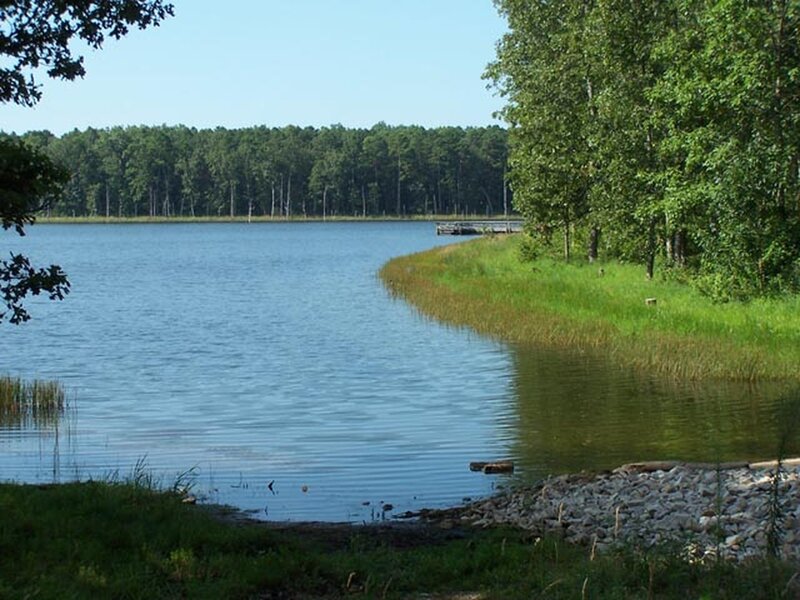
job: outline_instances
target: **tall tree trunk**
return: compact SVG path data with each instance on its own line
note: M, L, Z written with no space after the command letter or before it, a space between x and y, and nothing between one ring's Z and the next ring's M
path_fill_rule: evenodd
M646 275L648 280L652 279L654 275L654 265L655 261L657 244L655 226L655 219L650 219L648 226L646 256L645 255L646 269Z
M564 204L564 223L563 238L564 246L563 250L564 254L564 259L567 263L571 257L571 225L569 209L569 204Z
M587 254L589 263L592 263L596 261L598 257L598 250L600 234L600 230L597 226L593 226L590 231L588 247L588 252Z
M275 186L274 181L271 181L271 209L270 214L271 218L274 218L275 208Z
M493 206L491 201L490 196L486 189L482 188L481 187L481 191L484 197L485 201L486 214L488 215L493 214Z
M676 231L674 236L673 253L675 263L681 268L685 267L686 261L686 229L680 229Z
M504 214L504 218L508 219L508 188L507 175L504 171L503 178L503 200Z
M364 184L362 182L361 189L362 211L362 218L366 218L366 197Z
M287 217L291 217L291 193L292 173L290 172L288 176L287 185L286 209L286 213Z
M285 205L284 182L284 175L285 174L281 173L281 179L279 193L279 210L280 216L285 217Z
M400 216L401 208L401 160L398 155L397 172L397 179L396 202L396 215Z
M230 184L230 216L232 220L235 216L235 181L230 181L229 186Z

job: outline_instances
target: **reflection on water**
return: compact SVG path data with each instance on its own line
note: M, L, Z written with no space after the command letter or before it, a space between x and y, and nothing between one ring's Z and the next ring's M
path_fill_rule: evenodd
M299 223L295 224L37 226L16 244L39 263L59 262L70 275L74 290L63 303L32 301L34 319L23 327L3 329L0 335L0 372L26 379L59 380L80 402L80 414L17 416L0 426L0 477L30 482L127 476L144 457L154 476L167 484L190 469L196 476L195 491L270 519L356 521L385 518L390 503L396 512L446 505L493 492L497 479L468 471L469 461L515 458L527 478L584 468L606 468L637 459L678 458L710 460L772 456L777 388L718 384L678 385L613 369L596 359L512 348L459 329L442 327L421 317L404 302L392 300L375 275L386 259L455 241L437 236L432 223Z
M25 482L36 481L62 482L62 463L73 455L75 446L75 434L77 422L77 410L74 402L65 401L51 405L35 403L12 405L3 405L0 409L0 453L7 454L15 457L15 470L3 469L3 479ZM80 478L67 475L67 479L76 479ZM25 448L21 453L18 448Z
M527 476L534 478L562 472L613 468L627 462L646 460L681 460L705 462L770 458L776 454L780 432L781 401L788 389L784 384L768 383L756 385L727 382L682 382L652 377L610 365L599 357L521 347L514 350L516 401L519 421L516 425L515 452Z
M10 408L0 409L0 435L6 435L12 431L37 430L43 432L56 429L64 413L64 409L35 409L21 408Z
M260 224L222 224L34 226L18 248L41 263L59 262L73 281L72 293L60 304L32 301L33 320L22 327L5 329L0 336L0 371L27 379L59 379L80 401L80 415L71 438L28 430L0 438L0 473L4 479L46 483L57 469L62 479L126 476L144 456L155 478L169 484L177 475L195 467L196 492L271 519L354 521L382 518L387 502L398 512L426 506L441 506L490 492L493 481L468 471L469 461L506 453L506 416L510 407L510 359L503 345L464 332L442 328L419 317L407 304L390 299L375 273L387 259L456 240L436 236L433 223L268 223Z

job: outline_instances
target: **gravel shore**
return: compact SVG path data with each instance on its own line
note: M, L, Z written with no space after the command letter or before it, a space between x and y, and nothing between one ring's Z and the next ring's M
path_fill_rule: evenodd
M617 543L632 543L643 548L670 541L678 543L689 559L705 560L719 555L726 559L740 560L767 554L771 525L776 522L781 555L788 560L800 560L800 459L784 460L778 479L775 462L726 464L648 463L629 464L607 473L567 475L550 478L534 486L509 490L489 498L444 511L422 511L413 515L445 525L468 524L477 526L509 525L542 534L554 533L571 542L585 544L601 551Z

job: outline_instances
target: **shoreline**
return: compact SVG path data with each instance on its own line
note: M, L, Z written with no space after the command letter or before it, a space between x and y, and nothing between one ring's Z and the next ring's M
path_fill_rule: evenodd
M613 470L594 474L580 473L551 477L531 486L516 487L490 497L447 509L432 509L401 515L406 518L417 518L446 528L467 526L480 528L509 526L540 535L554 535L572 544L591 546L592 553L628 544L646 550L665 544L677 544L686 560L705 562L718 559L738 561L767 557L772 535L779 556L800 564L800 458L783 459L779 471L777 461L714 464L665 461L626 464Z
M390 294L409 303L426 317L451 326L464 327L507 344L558 349L601 357L611 365L646 372L667 378L690 380L793 383L800 382L800 296L756 299L746 303L716 304L688 285L670 277L646 280L639 266L610 261L591 264L581 261L565 262L547 257L524 263L518 259L518 235L480 239L390 259L378 274Z

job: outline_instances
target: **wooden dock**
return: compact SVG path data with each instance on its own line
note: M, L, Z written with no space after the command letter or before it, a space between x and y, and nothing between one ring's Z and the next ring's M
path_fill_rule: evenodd
M473 235L496 234L506 234L523 232L523 222L514 220L493 220L491 221L468 221L436 222L436 231L437 235Z

